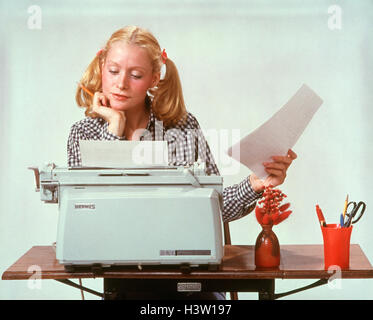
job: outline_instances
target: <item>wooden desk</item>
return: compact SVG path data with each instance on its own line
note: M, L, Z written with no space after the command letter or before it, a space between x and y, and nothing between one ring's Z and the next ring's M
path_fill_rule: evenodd
M70 273L56 260L54 248L50 246L34 246L3 273L2 280L23 280L28 279L33 275L27 271L32 264L41 267L41 279L53 279L103 297L109 298L116 294L112 290L118 280L124 282L129 290L150 291L176 291L177 285L183 283L200 286L201 291L216 291L259 292L259 299L274 299L327 283L328 279L335 273L324 270L323 245L281 245L281 263L278 269L257 269L254 264L254 247L241 245L225 245L224 250L224 257L219 269L215 271L210 271L206 269L193 269L188 273L184 273L178 268L167 266L157 267L144 265L142 271L135 267L115 267L99 270L83 269ZM341 278L359 279L373 278L373 267L358 244L352 244L350 251L350 269L341 271ZM281 294L275 294L275 279L320 279L316 282L308 286ZM78 285L68 279L74 278L104 278L104 293L100 293Z

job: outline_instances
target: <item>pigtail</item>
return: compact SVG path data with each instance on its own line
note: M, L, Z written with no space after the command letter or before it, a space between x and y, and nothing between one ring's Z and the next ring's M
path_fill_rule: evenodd
M101 70L101 65L104 60L105 50L100 50L96 55L85 71L80 81L80 85L81 84L91 92L94 93L102 89ZM89 113L89 108L93 102L93 97L85 91L78 85L75 98L78 106L86 108L85 112L85 116L96 117L95 114Z
M163 79L161 79L156 87L149 90L150 94L153 96L152 103L152 108L158 119L162 120L165 127L170 127L175 125L181 121L185 120L187 114L184 101L181 83L176 66L173 61L168 58L163 62L165 63L166 71Z

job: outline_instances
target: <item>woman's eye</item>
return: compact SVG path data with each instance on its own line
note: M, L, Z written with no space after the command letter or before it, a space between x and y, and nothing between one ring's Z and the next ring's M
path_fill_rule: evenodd
M116 75L117 75L121 72L118 70L114 69L110 69L108 70L111 74ZM142 75L136 74L131 74L131 78L132 77L135 79L141 79L142 77Z

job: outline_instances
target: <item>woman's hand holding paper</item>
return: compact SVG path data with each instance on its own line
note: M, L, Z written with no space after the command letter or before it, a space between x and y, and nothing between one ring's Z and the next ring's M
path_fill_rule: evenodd
M260 179L254 174L250 175L250 182L254 191L259 192L263 191L265 187L271 185L275 187L282 184L286 177L287 170L291 164L293 160L297 159L297 154L290 149L289 150L286 156L272 156L273 162L267 162L263 163L264 168L265 166L265 171L269 174L264 181Z

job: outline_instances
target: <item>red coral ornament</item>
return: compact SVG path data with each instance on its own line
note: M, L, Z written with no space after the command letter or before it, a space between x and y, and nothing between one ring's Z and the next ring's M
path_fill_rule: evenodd
M262 231L257 237L255 245L255 264L257 268L275 268L279 266L280 262L280 247L278 239L276 235L272 230L273 225L276 225L287 219L292 212L291 210L286 210L290 208L290 203L282 204L280 203L287 197L280 189L275 189L271 186L264 188L263 197L259 202L255 209L256 218L258 222L262 227Z
M256 216L259 224L269 224L276 225L288 218L292 212L291 210L285 211L290 207L290 203L280 205L283 200L288 196L281 191L280 189L275 189L271 186L267 186L264 190L262 200L259 201L256 210ZM261 207L258 205L262 205Z

